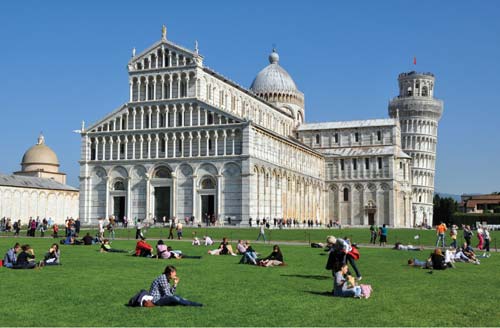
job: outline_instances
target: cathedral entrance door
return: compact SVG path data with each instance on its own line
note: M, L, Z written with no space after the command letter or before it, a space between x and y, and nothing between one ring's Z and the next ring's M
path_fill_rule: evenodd
M170 212L170 187L155 187L155 212L154 214L156 218L161 218L164 216L169 219L171 215Z
M122 222L123 219L125 215L125 197L123 196L114 196L113 199L113 214L118 222Z
M215 196L213 195L202 195L201 197L201 201L202 205L201 208L202 218L210 222L212 218L216 219L215 216Z
M371 212L373 213L368 213L368 224L370 225L374 225L375 223L375 213Z

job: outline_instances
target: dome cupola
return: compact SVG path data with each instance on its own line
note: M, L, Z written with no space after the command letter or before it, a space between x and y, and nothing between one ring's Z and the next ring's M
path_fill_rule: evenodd
M279 55L274 48L272 52L269 56L269 60L270 64L258 73L258 74L250 86L250 90L259 95L277 93L296 93L298 90L294 81L285 69L279 65Z
M299 91L294 81L287 71L279 64L280 57L274 48L269 56L270 64L260 71L250 86L250 90L256 94L259 97L267 101L277 107L282 109L290 114L298 125L304 121L304 97L303 93Z
M58 172L59 162L57 156L53 150L45 144L44 136L41 133L38 139L37 144L29 148L25 153L22 159L21 165L22 167L22 171L30 171L39 170L51 172Z

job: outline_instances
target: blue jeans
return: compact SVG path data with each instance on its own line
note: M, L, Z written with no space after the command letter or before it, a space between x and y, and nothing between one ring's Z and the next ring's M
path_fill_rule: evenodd
M266 241L265 234L266 233L263 233L259 232L259 234L257 238L257 242L259 240L262 235L264 241Z
M438 238L436 242L436 247L438 247L440 240L442 245L441 247L445 247L445 235L443 234L438 234Z
M174 306L178 305L189 306L202 306L202 304L200 303L193 302L174 295L175 296L165 296L161 298L157 301L154 304L158 306Z
M342 291L338 290L334 291L334 292L333 296L346 297L357 297L361 296L361 287L359 286L355 286L355 287L347 289L343 289Z

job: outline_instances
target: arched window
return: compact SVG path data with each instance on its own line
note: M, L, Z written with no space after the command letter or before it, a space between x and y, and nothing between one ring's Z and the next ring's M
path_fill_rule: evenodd
M349 201L349 190L348 188L344 188L343 191L343 199L345 202Z
M427 86L423 86L422 91L422 96L428 96L428 90Z
M407 96L412 96L413 94L412 88L410 87L408 87L407 92Z
M320 136L318 133L316 136L316 144L319 144L320 142Z
M156 169L154 175L155 178L171 178L171 171L166 167L163 166Z
M201 183L201 189L215 189L215 182L210 178L205 178Z
M125 190L125 187L123 181L116 181L113 186L113 189L116 190Z

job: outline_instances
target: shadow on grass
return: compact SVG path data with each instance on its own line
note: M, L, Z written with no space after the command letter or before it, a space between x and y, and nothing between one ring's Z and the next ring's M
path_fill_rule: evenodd
M321 280L325 280L332 279L332 277L320 275L309 275L291 274L289 275L283 274L280 276L289 277L294 277L308 279Z
M312 291L304 291L307 293L314 295L325 296L329 297L333 297L332 292L327 292L329 291L324 292Z

